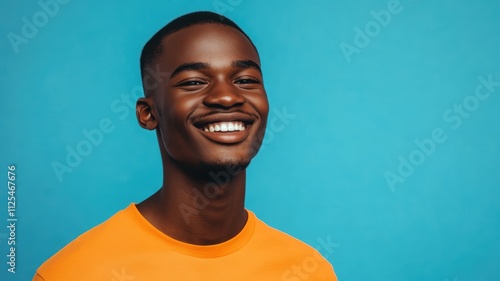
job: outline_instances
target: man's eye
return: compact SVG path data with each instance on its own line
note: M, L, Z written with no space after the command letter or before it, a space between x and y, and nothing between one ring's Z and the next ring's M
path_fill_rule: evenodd
M259 83L259 81L254 79L244 78L246 79L239 79L234 82L237 84L252 84Z
M196 80L188 80L190 81L185 81L178 84L176 85L179 86L196 86L206 84L204 81Z

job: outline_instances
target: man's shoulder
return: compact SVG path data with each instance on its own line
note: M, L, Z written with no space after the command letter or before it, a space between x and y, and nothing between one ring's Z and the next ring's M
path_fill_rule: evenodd
M107 252L113 251L113 248L119 248L121 237L120 233L123 233L130 229L130 222L134 220L130 215L131 205L125 209L119 211L105 221L80 235L61 249L41 265L37 272L43 276L43 273L49 272L59 271L67 265L74 267L78 267L81 263L82 270L88 269L88 265L85 261L91 260L97 262L101 259L106 257Z
M282 272L282 280L302 280L302 277L311 275L311 280L337 280L332 266L326 258L321 254L319 250L296 238L291 235L268 225L257 218L255 227L255 231L253 239L254 247L258 247L265 252L264 256L270 261L269 264L276 263L286 264L285 268ZM301 270L310 275L297 275Z
M270 248L270 249L277 250L294 253L301 255L305 254L307 255L319 253L316 249L304 242L295 237L280 230L269 225L261 220L257 218L256 221L254 239Z

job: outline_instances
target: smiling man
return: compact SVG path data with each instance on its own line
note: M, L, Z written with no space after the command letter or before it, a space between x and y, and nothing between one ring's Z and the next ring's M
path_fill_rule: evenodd
M132 204L100 225L83 234L61 250L38 269L34 280L56 281L103 280L287 280L337 280L332 267L317 251L300 241L268 226L244 207L246 168L260 147L266 126L269 107L265 90L258 51L248 37L235 23L220 15L208 12L197 12L175 19L155 34L145 45L141 57L141 67L145 96L137 101L136 113L141 127L156 131L163 164L163 185L155 194L139 204ZM160 81L155 81L150 75L152 70L162 74Z

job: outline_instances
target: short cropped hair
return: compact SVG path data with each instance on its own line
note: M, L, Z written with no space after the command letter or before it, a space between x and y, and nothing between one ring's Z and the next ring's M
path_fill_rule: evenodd
M177 18L170 22L162 28L155 34L149 40L143 47L140 59L141 78L144 78L147 68L152 66L154 64L164 51L162 44L162 40L167 36L178 31L191 26L199 24L214 23L225 25L234 28L243 34L250 42L258 54L257 49L246 33L236 24L231 20L222 15L216 13L204 11L203 11L186 14Z

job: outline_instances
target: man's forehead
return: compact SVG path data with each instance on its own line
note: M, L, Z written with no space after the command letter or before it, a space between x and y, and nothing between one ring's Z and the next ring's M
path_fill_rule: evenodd
M187 27L173 33L165 37L162 41L162 47L163 51L160 59L161 63L176 64L199 61L208 63L212 60L218 60L222 59L230 61L241 60L252 60L260 65L259 57L250 40L242 33L232 27L221 24L213 23L206 23L202 24L198 24Z

